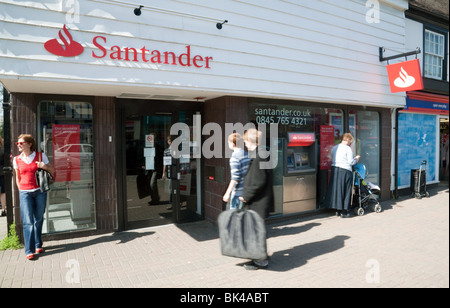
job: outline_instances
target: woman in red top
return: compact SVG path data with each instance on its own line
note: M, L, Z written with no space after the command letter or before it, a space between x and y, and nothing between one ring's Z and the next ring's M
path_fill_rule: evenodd
M39 154L36 150L36 143L33 137L27 134L21 134L16 143L21 154L15 157L13 163L16 177L15 177L19 190L21 216L23 224L23 232L26 258L30 260L34 258L34 253L38 254L44 252L42 245L42 232L43 220L47 199L47 192L41 192L39 187L36 182L35 173L38 168L44 169L53 174L55 169L49 163L47 156L43 152L39 162Z

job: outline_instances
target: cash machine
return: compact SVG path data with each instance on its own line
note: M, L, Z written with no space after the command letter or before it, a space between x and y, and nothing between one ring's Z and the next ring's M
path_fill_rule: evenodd
M317 145L314 132L289 132L284 147L284 157L285 167L283 179L283 214L288 214L308 211L316 209L316 182L317 174L316 161Z

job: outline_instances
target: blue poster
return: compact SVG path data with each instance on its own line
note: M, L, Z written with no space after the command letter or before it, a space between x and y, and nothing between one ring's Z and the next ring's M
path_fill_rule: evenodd
M436 145L437 132L436 125L436 115L405 113L400 113L398 127L398 187L406 186L410 186L411 169L419 169L423 160L427 160L426 171L426 179L427 183L436 180Z

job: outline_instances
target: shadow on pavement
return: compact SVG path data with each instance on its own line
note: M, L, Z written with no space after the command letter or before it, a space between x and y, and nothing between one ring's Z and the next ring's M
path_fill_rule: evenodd
M267 238L271 238L281 236L300 234L300 233L308 231L315 227L322 225L319 223L309 223L304 225L292 227L286 226L272 226L268 225L267 228Z
M194 222L193 223L177 224L176 227L190 236L197 241L201 242L202 241L214 240L219 238L219 233L217 225L214 224L205 220L204 221Z
M345 240L349 239L351 237L340 235L326 240L304 244L280 251L274 252L270 259L270 263L267 270L282 272L291 270L292 269L300 267L306 264L309 260L319 256L333 252L344 247Z
M45 255L58 254L60 253L74 250L78 250L82 248L103 243L116 242L117 245L126 243L136 239L154 234L155 232L152 231L148 232L130 232L120 232L114 233L110 235L106 235L100 236L90 240L80 242L72 243L66 243L57 245L45 246L46 243L44 241L45 251Z

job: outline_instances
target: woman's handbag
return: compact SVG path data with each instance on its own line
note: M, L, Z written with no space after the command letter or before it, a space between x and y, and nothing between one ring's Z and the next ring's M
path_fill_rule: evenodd
M41 192L46 192L50 190L50 184L51 186L54 182L54 178L52 174L44 169L38 168L35 174L36 181L38 186L40 187ZM42 153L40 152L38 153L39 157L39 162L41 162L42 157Z
M228 210L221 213L218 218L218 223L221 247L221 251L223 255L254 260L267 258L266 233L265 222L256 211L245 209L247 210Z

